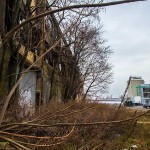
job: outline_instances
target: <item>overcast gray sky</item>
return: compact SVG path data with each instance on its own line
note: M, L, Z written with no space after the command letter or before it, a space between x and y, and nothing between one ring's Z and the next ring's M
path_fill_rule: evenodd
M104 26L103 29L105 32L103 36L105 38L108 40L108 44L114 52L111 57L111 61L113 66L114 80L114 84L110 85L110 89L108 95L112 95L113 97L117 97L123 94L124 91L126 86L126 83L130 75L137 76L141 76L145 81L145 83L150 84L150 1L148 0L147 1L132 3L108 7L106 8L106 12L101 12L101 19Z

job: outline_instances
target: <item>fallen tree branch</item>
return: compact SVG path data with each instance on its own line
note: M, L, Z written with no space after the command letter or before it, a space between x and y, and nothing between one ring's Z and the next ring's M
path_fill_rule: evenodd
M35 139L64 139L68 137L74 130L75 126L73 126L70 132L67 134L61 137L60 135L60 137L56 137L44 136L34 136L19 134L6 132L4 131L0 131L1 134L6 135L18 137L32 138ZM75 123L74 122L74 124L75 124Z
M0 139L2 139L10 143L10 145L14 145L22 149L23 150L31 150L26 147L22 145L11 139L4 137L0 136Z
M49 147L62 144L65 142L60 142L48 145L49 144L42 144L44 145L30 143L23 142L19 141L19 143L26 145L28 145L38 147Z
M40 121L37 123L41 123L45 121L46 120L51 118L51 119L55 117L62 117L74 114L74 113L78 113L82 112L86 110L94 109L95 108L100 106L88 106L90 107L86 107L80 110L67 113L68 114L54 116L55 113L47 117L45 117L41 119L41 118L38 120L36 121ZM9 130L13 129L19 126L17 125L12 126L12 124L4 124L6 125L1 125L0 127L1 131L4 127L4 130L2 131ZM32 122L32 120L28 122L24 122L21 124L28 124ZM59 110L58 112L60 112Z
M50 125L35 124L32 124L28 123L30 124L24 123L12 123L12 125L16 125L31 126L43 127L47 127L62 126L80 126L95 125L110 124L115 124L122 123L134 120L145 115L146 114L150 112L150 110L148 110L148 111L137 116L129 118L129 119L120 120L114 121L102 122L98 122L84 123L58 123Z

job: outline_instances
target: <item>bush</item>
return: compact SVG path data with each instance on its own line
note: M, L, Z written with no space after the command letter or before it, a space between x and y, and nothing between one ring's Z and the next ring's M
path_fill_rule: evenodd
M106 122L126 119L133 116L133 112L129 112L129 110L123 109L119 109L115 106L111 106L104 104L93 103L79 102L78 103L74 102L67 103L50 103L46 106L40 107L36 113L29 117L27 121L17 125L15 124L10 124L1 128L2 131L6 132L2 133L4 137L10 138L11 134L11 140L15 141L20 144L31 149L33 148L41 150L49 149L54 150L82 150L80 149L87 150L95 149L110 150L119 150L126 146L126 142L129 138L133 132L136 124L135 120L120 123L104 124L99 124L96 122ZM92 122L92 125L87 124ZM74 124L68 124L72 122Z

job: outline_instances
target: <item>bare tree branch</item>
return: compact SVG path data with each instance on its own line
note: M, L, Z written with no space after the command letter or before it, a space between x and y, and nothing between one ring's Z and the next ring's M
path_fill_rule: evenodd
M54 14L54 13L66 10L69 10L79 8L83 8L98 7L105 7L109 6L122 4L127 3L142 1L146 1L144 0L124 0L122 1L118 1L105 3L97 4L84 4L76 5L68 6L60 8L53 10L51 10L47 12L40 14L34 17L32 17L28 19L20 24L14 27L11 31L6 34L2 40L3 40L4 43L12 34L13 34L19 29L25 25L26 24L30 22L43 17L47 15Z

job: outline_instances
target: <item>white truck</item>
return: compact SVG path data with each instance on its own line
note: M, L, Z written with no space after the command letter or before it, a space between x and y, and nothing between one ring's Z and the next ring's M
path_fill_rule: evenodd
M144 109L145 108L150 108L150 100L148 99L144 101L146 102L143 104Z

